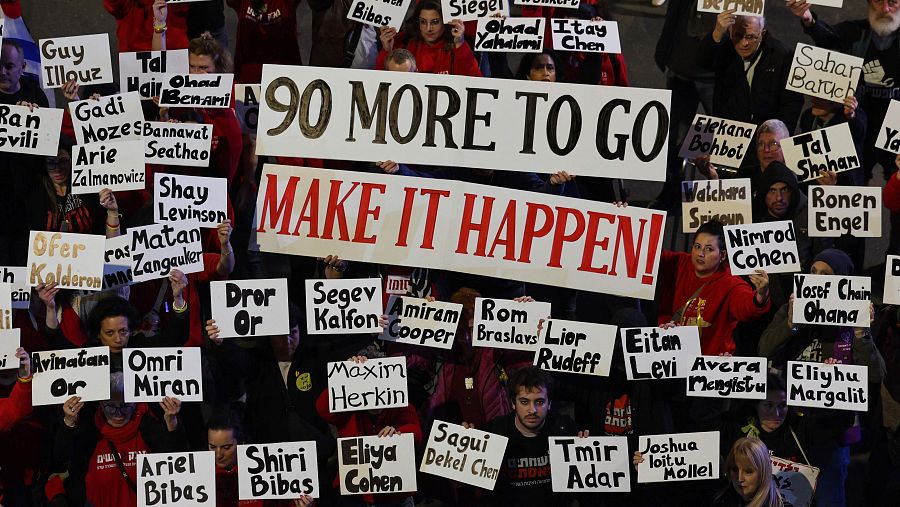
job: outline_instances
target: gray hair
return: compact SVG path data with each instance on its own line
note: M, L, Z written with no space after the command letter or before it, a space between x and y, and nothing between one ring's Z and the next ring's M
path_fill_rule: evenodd
M390 52L385 59L385 70L387 70L387 66L390 61L397 65L402 65L410 61L410 72L416 72L417 69L415 57L411 52L406 49L401 48L399 49L395 49Z
M758 22L760 30L765 29L765 18L762 16L756 16L738 15L735 19L735 26L746 24L752 22Z
M763 133L771 133L779 140L790 137L790 132L786 125L780 119L769 119L762 123L757 130L757 139Z

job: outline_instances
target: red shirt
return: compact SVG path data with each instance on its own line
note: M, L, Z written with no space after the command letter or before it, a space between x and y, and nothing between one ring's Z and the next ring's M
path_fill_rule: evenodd
M414 55L418 72L424 73L462 75L476 77L483 77L478 64L468 44L464 43L459 47L454 46L452 50L447 50L445 43L441 42L432 46L420 41L404 41L399 44L395 44L395 49L404 47ZM375 69L383 70L387 51L381 50L378 55Z
M137 502L136 494L131 489L121 474L107 439L100 437L90 460L85 481L87 503L95 507L112 507L135 506ZM137 455L147 452L147 447L141 435L140 431L136 431L133 437L125 441L116 443L116 447L128 475L137 485L136 470Z
M238 18L235 55L235 82L254 84L261 82L262 65L266 64L302 65L302 59L298 41L297 19L296 12L300 0L266 0L260 10L253 9L251 0L229 0L229 4L235 9Z
M152 9L153 0L104 0L104 8L116 18L117 26L118 52L150 51L152 46L154 15ZM189 7L187 4L168 6L167 17L166 46L168 50L183 49L188 48L187 25L187 15Z
M896 174L893 174L888 180L883 190L883 196L884 206L893 212L900 212L900 179L898 179Z

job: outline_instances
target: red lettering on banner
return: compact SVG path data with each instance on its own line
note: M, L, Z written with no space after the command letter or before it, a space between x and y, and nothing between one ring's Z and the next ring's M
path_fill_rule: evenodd
M319 201L319 188L320 180L314 178L310 183L310 187L295 226L293 233L294 236L300 236L300 228L303 222L309 223L309 231L306 237L319 238L319 215L318 211Z
M663 225L663 215L655 214L651 216L651 228L649 236L649 246L647 254L647 259L645 267L645 273L642 277L642 284L647 285L652 285L654 281L653 273L659 258L657 251L658 244L660 243Z
M283 235L288 233L289 220L293 209L293 203L297 184L301 178L294 176L289 177L286 190L279 203L277 198L278 186L278 176L275 174L268 174L266 190L260 218L258 232L265 232L265 222L267 214L270 216L269 228L275 228L278 222L281 221L281 227L278 233Z
M477 195L466 193L463 215L461 219L459 238L456 253L468 254L468 242L471 231L477 231L477 246L474 255L483 257L486 256L485 250L487 241L487 235L490 224L490 220L493 203L496 198L487 196L481 197L484 201L480 223L476 223L472 221L473 209Z
M502 257L506 260L515 261L515 247L516 225L515 221L517 201L511 200L508 204L506 209L502 217L499 227L495 236L488 257L494 257L494 251L499 244L505 246L506 254ZM503 238L501 240L501 233L505 233Z
M526 218L523 237L522 248L518 262L531 263L530 256L533 239L546 236L552 229L554 220L552 208L550 206L538 203L526 203ZM535 228L536 216L538 209L544 213L545 220L543 224L540 228Z
M593 266L593 256L597 246L604 250L608 250L609 237L605 237L598 242L597 235L599 227L599 223L601 219L608 221L611 224L615 224L616 216L611 214L588 211L588 218L587 235L582 258L582 262L578 269L580 271L588 271L606 275L609 265L604 265L598 269Z
M397 240L394 246L403 247L408 246L407 239L408 239L409 227L416 191L417 189L413 187L404 187L404 203Z
M349 241L349 234L344 206L346 201L353 192L360 184L359 182L353 182L350 188L344 196L339 201L340 188L344 182L339 180L332 180L328 203L327 202L326 214L322 239L333 239L333 231L336 218L340 229L340 235L338 239L342 241Z
M373 244L376 242L377 235L366 237L365 233L368 215L372 215L373 219L377 221L380 214L381 206L376 206L370 209L370 203L372 190L378 189L379 193L384 194L387 187L383 184L364 183L362 185L362 195L361 195L355 232L353 240L355 242Z
M446 190L421 189L421 195L427 195L429 199L425 226L424 237L420 248L434 250L433 241L438 212L439 203L441 197L450 197L450 192Z
M585 229L585 222L583 214L577 209L571 208L557 207L560 216L557 222L552 245L550 259L547 265L549 267L561 267L560 260L564 243L577 241L583 234ZM566 234L569 216L574 216L576 219L576 229L569 234Z

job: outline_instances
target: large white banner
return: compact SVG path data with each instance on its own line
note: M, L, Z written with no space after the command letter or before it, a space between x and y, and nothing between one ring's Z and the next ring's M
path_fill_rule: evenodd
M55 157L58 153L58 146L63 115L63 109L45 108L35 108L32 112L28 107L13 105L0 105L0 152L9 152L19 154L41 155Z
M321 257L340 252L342 259L443 269L647 299L653 299L665 217L665 213L637 207L619 208L611 204L447 180L284 166L265 165L258 197L256 237L262 251Z
M896 100L891 100L881 128L879 131L876 146L881 149L900 155L900 101Z
M820 171L828 171L841 172L858 168L861 164L847 123L842 123L828 127L801 134L780 141L786 165L797 174L799 180L803 182L814 180L820 176Z
M839 237L847 234L857 237L882 237L882 208L881 204L882 188L865 186L833 186L811 185L809 189L808 232L809 237Z
M555 83L552 87L540 82L478 78L462 76L311 67L264 65L256 154L364 161L395 160L402 163L552 173L564 168L571 174L655 181L665 180L670 94L667 90Z
M142 134L143 114L139 93L132 92L102 97L98 100L89 99L68 103L76 138L78 144L84 144L88 143L140 139Z
M834 51L798 42L796 48L785 89L840 103L848 96L853 96L857 85L863 72L863 59Z
M73 79L80 85L110 83L114 79L112 70L109 39L109 34L99 34L43 39L39 41L41 69L41 77L42 87L46 89L60 88Z

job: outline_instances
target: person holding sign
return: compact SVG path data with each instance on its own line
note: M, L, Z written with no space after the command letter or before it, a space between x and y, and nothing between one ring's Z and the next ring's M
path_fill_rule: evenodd
M382 48L377 58L375 69L383 69L386 56L394 49L402 47L408 50L414 55L418 71L426 73L460 75L476 77L482 77L478 64L464 36L465 28L460 20L452 20L447 26L443 22L441 2L433 0L423 0L416 5L411 16L406 22L403 31L399 33L393 28L381 28L379 36Z
M663 251L660 263L660 277L663 282L658 301L660 305L658 319L658 325L696 325L700 332L701 351L705 355L716 355L734 352L736 345L732 336L738 322L747 322L760 318L768 312L771 306L769 295L769 278L765 271L759 270L750 276L752 286L739 277L731 275L728 267L723 226L719 221L710 221L700 226L694 236L691 253Z
M69 476L65 483L64 493L69 505L92 505L96 507L136 506L137 472L136 468L137 454L149 452L176 452L188 450L187 438L178 416L181 404L178 399L166 397L160 403L163 413L162 421L151 411L147 403L124 403L124 376L120 371L110 375L111 399L98 405L81 403L79 396L73 396L63 404L63 422L56 434L54 445L54 457L68 465Z
M31 389L32 374L31 369L30 355L22 347L18 347L14 356L20 361L16 382L7 398L0 399L0 433L10 430L17 422L26 417L32 412Z
M777 484L774 479L769 451L761 440L754 438L742 438L734 443L725 461L725 467L730 483L717 497L715 505L723 506L783 507L783 501Z
M104 0L103 4L107 12L116 18L118 47L119 52L147 51L151 49L153 34L166 33L170 49L185 49L188 43L187 25L188 6L183 4L167 7L172 10L170 20L155 18L152 6L155 0Z

